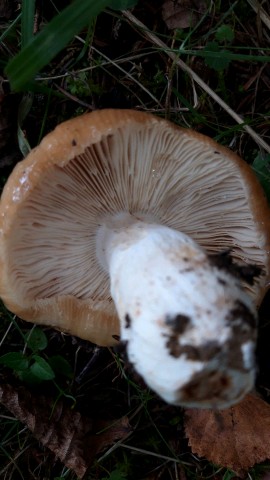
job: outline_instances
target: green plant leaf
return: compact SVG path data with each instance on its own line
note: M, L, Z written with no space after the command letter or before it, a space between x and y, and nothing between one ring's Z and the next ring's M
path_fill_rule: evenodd
M267 198L270 204L270 154L264 155L260 153L258 153L258 154L254 161L252 165L252 167L256 174L265 192Z
M103 477L102 480L125 480L127 477L127 473L123 472L123 470L119 468L117 468L111 472L109 476L110 477Z
M22 10L21 31L21 39L22 45L23 47L27 45L31 40L33 36L34 28L35 5L35 0L23 0L22 3Z
M1 364L12 369L17 372L18 371L22 371L27 369L29 365L29 361L22 352L10 352L0 357L0 364Z
M37 355L33 355L34 362L30 367L30 371L37 377L41 380L52 380L55 376L55 375L52 369L46 360L41 357Z
M10 23L8 27L4 29L3 28L3 32L0 36L0 44L2 43L5 38L9 35L17 23L18 23L22 16L21 12L13 21L14 22Z
M227 51L220 48L217 42L210 42L204 47L203 52L208 55L205 56L205 64L217 71L221 71L225 69L226 69L230 62L230 59L223 54L228 52Z
M221 49L217 42L210 42L201 50L180 49L175 51L182 54L180 55L194 55L200 57L207 58L217 58L218 56L222 56L222 60L226 60L227 62L234 61L254 62L269 63L270 61L270 56L265 54L266 55L251 55L247 54L233 53L225 49ZM269 52L266 48L264 52Z
M23 95L23 96L18 109L18 123L17 134L19 147L21 151L21 152L24 157L30 152L31 148L28 142L22 129L22 125L30 110L32 106L33 100L33 94L29 92L28 92Z
M223 480L231 480L235 478L235 472L228 470L227 470L224 475L223 478Z
M138 1L139 0L111 0L107 6L115 10L125 10L133 7L137 5Z
M10 82L12 90L17 91L25 89L37 73L53 59L68 43L73 37L81 31L83 27L87 25L91 19L95 16L109 4L109 0L75 0L59 14L52 19L50 23L45 26L42 31L30 40L20 53L10 60L5 70Z
M215 34L215 37L218 42L232 42L234 38L234 32L231 26L223 24L217 30Z
M29 369L25 370L16 372L20 380L30 386L37 385L39 385L42 381L42 379L37 376Z
M40 351L45 349L46 348L48 343L47 338L45 334L40 327L36 327L32 330L31 330L26 338L27 344L28 347L34 352Z
M73 370L70 365L68 361L63 357L60 355L56 355L51 357L48 359L48 362L54 372L65 376L69 378L72 378L73 374Z

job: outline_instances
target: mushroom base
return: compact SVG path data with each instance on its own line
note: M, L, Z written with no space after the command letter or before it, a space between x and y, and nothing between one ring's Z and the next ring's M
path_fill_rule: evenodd
M101 226L97 236L97 252L100 263L108 272L110 276L111 293L120 319L121 339L127 343L127 353L130 361L149 386L166 401L173 404L204 408L225 408L237 402L253 387L255 371L256 312L251 299L243 290L237 278L214 264L201 247L185 234L155 223L140 215L120 214L109 219Z

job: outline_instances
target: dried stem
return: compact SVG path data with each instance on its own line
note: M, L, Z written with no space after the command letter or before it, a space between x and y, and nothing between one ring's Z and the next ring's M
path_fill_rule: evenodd
M142 30L145 37L153 44L163 49L167 54L175 63L179 67L185 72L210 96L247 132L258 145L270 153L270 147L250 126L246 125L244 119L242 118L213 91L191 68L173 52L169 50L167 45L154 34L139 20L129 11L125 10L123 14L132 25L137 27Z

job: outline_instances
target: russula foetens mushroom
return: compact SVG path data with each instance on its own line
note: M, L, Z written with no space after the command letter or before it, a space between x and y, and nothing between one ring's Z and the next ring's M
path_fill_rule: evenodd
M255 304L259 302L266 287L269 271L269 210L261 189L250 168L240 158L208 138L148 114L130 110L104 110L90 113L63 123L43 139L40 145L15 167L3 191L0 209L1 226L0 249L1 272L0 295L8 308L25 320L52 326L102 345L112 345L118 333L127 345L128 358L149 386L169 403L199 407L225 407L239 400L252 388L254 379L254 346L256 338L256 317ZM258 266L258 273L252 286L232 273L216 259L227 250L242 272L249 264Z

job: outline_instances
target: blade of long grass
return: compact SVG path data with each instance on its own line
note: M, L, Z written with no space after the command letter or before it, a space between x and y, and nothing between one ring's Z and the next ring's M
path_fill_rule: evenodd
M34 31L34 27L35 5L35 0L23 0L22 5L22 9L21 32L21 42L22 48L26 47L29 44L33 37Z
M0 43L8 36L10 32L13 28L19 21L21 18L22 14L20 13L4 31L0 36Z
M252 62L252 61L264 63L270 63L270 56L258 55L254 55L234 53L228 52L230 51L220 49L219 51L208 51L206 47L204 50L193 50L183 49L173 50L169 49L170 51L174 51L177 53L187 55L192 55L204 58L214 58L218 59L223 58L232 61L236 60L237 61L241 61ZM270 49L265 49L265 51L270 52Z
M247 0L247 1L256 13L257 15L258 13L260 17L262 22L264 22L268 29L270 30L270 18L269 16L262 6L263 2L259 2L256 0Z
M37 73L55 57L81 29L109 3L109 0L75 0L58 15L52 19L52 21L23 48L21 52L11 59L7 66L5 71L9 79L12 90L18 91L24 89Z
M27 116L32 106L33 100L33 96L32 92L30 93L26 93L24 94L19 106L18 113L17 135L19 147L21 152L24 157L26 157L29 152L30 152L31 148L26 138L22 129L22 125L24 120Z

